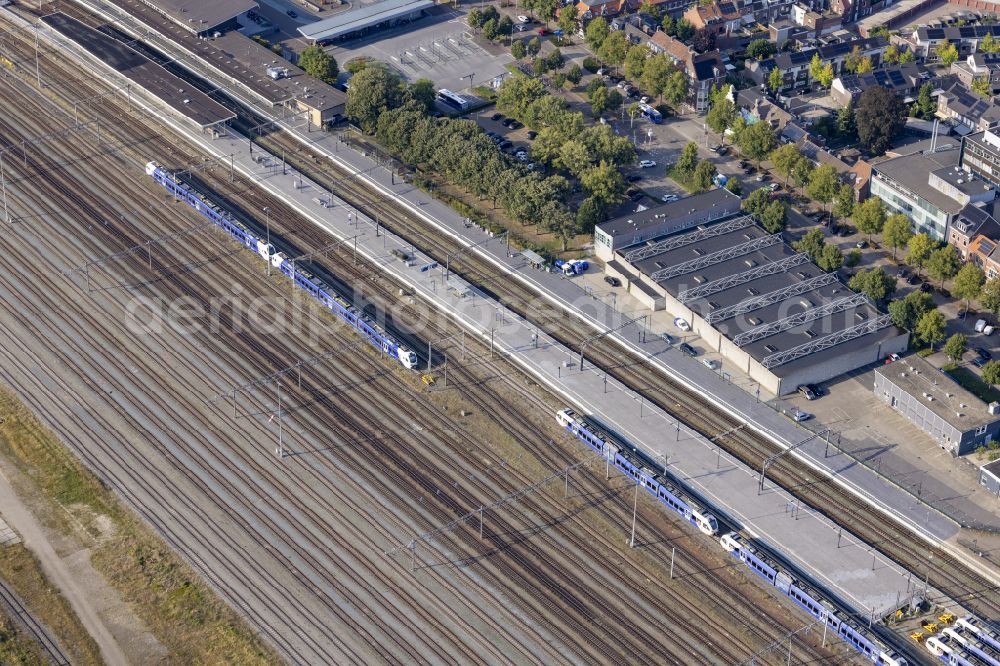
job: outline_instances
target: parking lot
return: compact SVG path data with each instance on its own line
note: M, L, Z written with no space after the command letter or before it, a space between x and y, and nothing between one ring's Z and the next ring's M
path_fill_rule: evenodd
M359 58L375 59L389 64L410 82L423 77L434 81L436 87L458 92L476 85L484 84L507 71L506 65L513 60L506 49L481 44L474 40L466 24L465 14L443 6L432 9L432 15L404 26L331 47L328 51L344 69L346 63Z

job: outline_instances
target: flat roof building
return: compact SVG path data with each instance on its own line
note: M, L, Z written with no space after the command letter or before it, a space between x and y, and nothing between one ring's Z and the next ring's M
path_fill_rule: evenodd
M42 21L89 53L95 58L131 81L138 87L145 90L178 113L203 128L223 123L235 118L235 114L189 83L169 72L161 66L123 43L60 12L42 17Z
M996 460L980 466L980 484L990 493L1000 497L1000 460Z
M1000 439L1000 404L994 403L988 405L960 385L948 375L917 355L911 355L901 360L878 368L875 373L874 390L876 396L926 432L942 447L955 456L964 455L971 452L988 441Z
M655 217L627 224L618 219L597 227L612 240L643 239L618 245L606 265L607 274L620 278L631 294L653 310L663 309L686 320L711 350L719 352L771 392L781 395L793 392L802 384L824 381L907 348L908 336L863 296L852 291L834 275L820 270L808 257L785 244L779 234L769 234L749 215L735 212L708 220L700 203L704 194L675 202L669 211L660 206L644 213ZM693 217L691 210L702 212L701 218Z
M381 0L315 22L298 28L300 35L313 42L327 43L364 35L379 30L410 22L423 16L424 11L434 6L433 0Z
M191 33L200 34L224 27L239 16L258 7L258 3L253 0L141 0L142 2L168 17Z

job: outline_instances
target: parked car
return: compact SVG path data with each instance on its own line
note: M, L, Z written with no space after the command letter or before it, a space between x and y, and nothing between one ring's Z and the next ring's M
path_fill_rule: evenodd
M807 400L814 400L819 397L812 388L808 385L802 385L798 387L798 392L802 394Z
M812 414L799 410L795 410L792 415L792 418L797 422L802 422L810 419L814 416Z
M524 15L519 15L516 17L519 22L523 24L527 24L531 22L530 18Z
M678 200L679 198L677 195L673 194L666 194L661 198L662 202L673 202Z
M767 187L771 192L775 192L780 189L781 186L777 183L776 183L771 182Z
M510 128L513 122L515 122L514 119L510 118L506 118L500 123L505 127L506 127Z
M286 14L293 19L298 18L298 13L293 10L290 9L286 11Z
M543 36L544 36L548 34L548 30L545 28L539 28L537 31L538 35Z
M626 177L627 182L632 183L638 182L644 177L640 174L631 174Z
M499 121L503 119L503 115L500 113L494 113L491 117L492 122L493 121Z
M721 366L720 362L716 360L706 358L701 361L705 366L712 370L718 370Z
M929 283L925 282L921 284L919 288L921 292L928 293L932 291L933 291L933 286Z
M509 127L514 130L517 130L522 128L525 126L517 120L513 120L510 125Z
M527 132L527 137L528 139L534 141L537 136L537 132L533 130L531 130Z
M765 173L761 173L756 177L756 181L758 182L762 182L766 181L770 179L769 175Z
M637 202L645 196L643 192L639 190L635 189L630 190L626 191L626 197L633 202Z
M861 240L856 243L855 247L858 249L864 249L868 247L868 243L864 240Z
M689 344L687 343L682 343L678 345L678 349L683 353L691 357L695 357L698 355L698 351Z
M910 285L914 285L918 284L922 281L920 277L916 274L912 274L906 279L906 283Z
M897 271L897 276L902 279L908 278L910 274L907 268L901 266Z
M676 317L674 320L674 325L681 330L685 332L690 332L691 328L690 324L686 320L681 317Z
M984 347L976 347L973 351L980 357L988 360L992 359L992 353Z
M656 166L656 162L652 160L640 160L639 163L640 168L652 168Z
M505 150L512 147L514 143L510 141L505 139L500 142L499 146L501 150Z
M660 334L661 339L669 345L673 345L677 343L679 339L665 332Z
M716 151L720 156L724 156L728 154L730 152L730 148L727 146L721 146L718 151Z
M605 276L604 281L612 287L620 287L622 283L620 279L616 277L612 276Z
M991 360L982 356L978 356L970 362L977 367L981 368L987 364Z

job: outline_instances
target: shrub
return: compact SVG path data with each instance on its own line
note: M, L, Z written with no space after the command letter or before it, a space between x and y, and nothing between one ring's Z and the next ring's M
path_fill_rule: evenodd
M600 67L600 63L594 58L589 56L584 59L583 63L583 67L591 73L595 73Z

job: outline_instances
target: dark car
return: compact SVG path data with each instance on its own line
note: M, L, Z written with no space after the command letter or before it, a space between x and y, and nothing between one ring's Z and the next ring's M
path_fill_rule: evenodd
M627 177L627 181L630 183L633 183L638 181L642 179L642 175L638 174L632 174Z
M716 151L719 155L723 156L728 154L730 150L728 146L722 146Z
M613 287L621 287L621 282L619 278L611 276L605 276L604 281L608 284Z
M980 357L988 360L992 359L992 355L990 351L982 347L977 347L972 350Z
M683 353L691 357L695 357L698 355L698 351L689 344L687 343L681 343L678 347Z
M505 127L511 127L512 123L515 123L514 119L510 118L505 118L502 122L501 124Z
M982 356L978 356L970 362L977 367L981 368L987 364L991 360Z
M502 151L510 148L514 145L511 141L507 140L502 140L499 145Z
M492 122L493 121L499 121L503 119L503 115L500 113L494 113L491 117Z
M814 400L820 396L816 393L810 385L802 385L798 387L798 391L808 400Z
M509 127L514 130L516 130L520 129L524 127L523 124L516 120L513 120L510 125Z
M534 140L537 136L537 132L533 130L531 130L527 132L527 138L530 140Z
M640 200L645 196L643 192L638 190L635 190L630 193L626 193L628 197L631 201L636 202Z
M907 268L901 266L897 271L897 276L902 279L908 278L910 274Z
M678 338L668 333L665 332L660 334L661 339L669 345L673 345L678 342Z
M910 274L906 279L906 283L910 285L915 285L921 283L921 278L916 274Z
M286 13L289 17L293 18L293 19L298 17L298 14L293 10L287 10Z
M923 292L928 293L932 291L933 291L933 286L929 283L924 282L920 285L919 289Z

